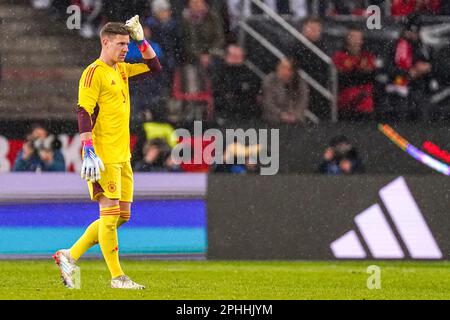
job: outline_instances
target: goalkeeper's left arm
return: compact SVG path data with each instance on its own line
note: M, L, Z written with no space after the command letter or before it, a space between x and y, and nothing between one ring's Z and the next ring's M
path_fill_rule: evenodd
M148 42L144 38L144 34L142 26L139 21L139 16L135 15L134 17L128 20L125 24L130 34L130 37L136 42L139 49L142 55L144 61L150 69L152 73L158 72L162 69L158 58L154 50Z

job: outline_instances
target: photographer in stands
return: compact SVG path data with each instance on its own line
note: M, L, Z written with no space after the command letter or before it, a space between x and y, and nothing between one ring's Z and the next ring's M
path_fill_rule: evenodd
M329 146L324 153L322 162L319 166L319 173L330 175L351 174L363 173L364 171L361 161L355 148L345 136L339 136L334 138L330 141Z
M20 172L37 172L41 171L46 172L65 172L65 160L60 150L61 146L61 142L53 135L50 135L44 127L40 125L34 125L31 133L27 136L27 140L24 144L22 149L17 156L14 164L13 171Z

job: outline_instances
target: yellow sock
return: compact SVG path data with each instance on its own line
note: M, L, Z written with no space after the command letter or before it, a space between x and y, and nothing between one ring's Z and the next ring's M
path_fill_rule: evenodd
M100 218L98 238L102 253L109 270L113 279L124 274L121 268L119 260L118 246L117 225L118 221L120 217L120 206L113 206L115 207L104 208L100 210Z
M97 219L88 227L84 233L75 244L71 247L70 252L71 257L76 261L88 250L99 242L98 239L99 227L100 219ZM131 215L130 211L126 211L120 210L120 216L117 223L117 228L118 228L130 220Z
M97 220L90 224L84 233L75 244L71 247L70 252L71 257L76 261L91 247L98 243L98 234L100 219Z

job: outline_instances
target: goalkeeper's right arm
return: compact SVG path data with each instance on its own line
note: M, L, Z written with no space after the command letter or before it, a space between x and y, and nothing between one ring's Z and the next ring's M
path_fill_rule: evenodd
M100 171L106 170L102 161L95 153L92 138L92 126L91 117L87 111L83 108L79 106L78 109L78 121L80 136L82 142L83 152L83 162L81 170L81 177L88 181L95 182L100 180Z

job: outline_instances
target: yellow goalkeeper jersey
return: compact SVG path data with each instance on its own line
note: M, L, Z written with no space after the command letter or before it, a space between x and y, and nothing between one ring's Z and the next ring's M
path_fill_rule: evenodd
M96 153L105 164L118 163L130 161L131 156L130 147L130 134L129 125L130 117L129 78L150 71L149 67L145 64L141 63L134 64L124 63L117 63L115 68L110 66L98 59L85 69L80 80L79 89L78 105L87 111L91 117L92 121L92 126L93 142Z

